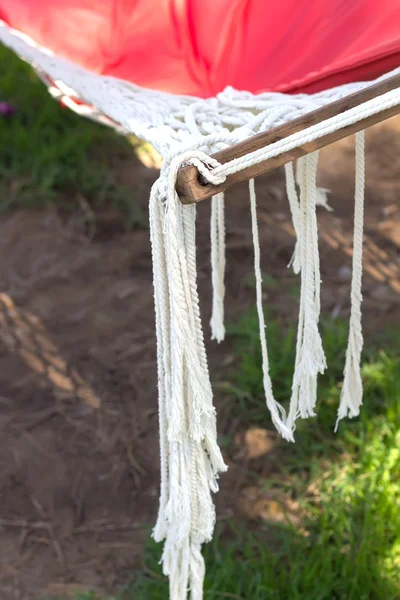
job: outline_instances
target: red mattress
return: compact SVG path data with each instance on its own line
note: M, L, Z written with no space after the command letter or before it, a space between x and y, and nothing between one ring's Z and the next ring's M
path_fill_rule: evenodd
M241 90L256 92L270 90L288 92L312 92L352 81L371 79L400 65L400 0L0 0L0 18L14 28L23 32L45 47L96 72L128 80L142 86L175 93L206 97L214 95L229 85Z

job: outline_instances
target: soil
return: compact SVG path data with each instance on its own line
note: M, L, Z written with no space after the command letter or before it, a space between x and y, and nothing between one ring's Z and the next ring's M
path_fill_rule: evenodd
M55 207L39 212L18 211L0 215L0 533L0 598L7 599L39 600L52 593L65 593L72 584L109 591L126 582L141 562L143 547L156 516L159 472L156 377L152 293L151 256L148 231L125 232L120 217L111 211L91 214L83 210L67 216ZM400 150L400 119L372 129L368 136L368 172L365 235L364 319L366 345L373 332L391 322L400 322L400 181L396 160ZM323 313L348 315L351 254L354 172L352 138L321 152L320 184L329 189L333 214L319 208ZM279 280L279 285L267 293L266 301L285 320L296 322L298 299L286 293L298 281L286 267L292 254L294 238L288 212L282 171L257 180L259 220L263 271ZM238 186L227 195L227 319L233 321L254 303L254 289L248 284L253 262L248 202L245 186ZM209 261L209 203L204 202L198 210L198 262L199 284L206 334L211 304ZM158 173L133 160L126 164L112 164L123 184L140 183L141 195L133 199L146 208L148 192ZM222 478L218 510L220 515L237 510L235 494L231 494L242 458L231 456L232 472ZM214 381L225 368L228 378L232 352L229 340L218 346L209 343L210 367ZM223 422L220 427L234 437L242 429L239 422ZM216 391L217 407L224 401Z

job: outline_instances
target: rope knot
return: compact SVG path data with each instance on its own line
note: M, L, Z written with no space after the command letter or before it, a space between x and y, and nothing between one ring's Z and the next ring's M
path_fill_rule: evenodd
M222 166L219 162L202 151L194 150L190 150L172 158L168 165L166 165L169 181L175 186L178 172L182 167L190 165L195 166L206 181L214 185L220 185L226 180L226 176L223 174L215 174L214 170Z
M197 168L201 176L209 183L216 185L222 184L227 177L223 174L215 174L214 170L222 166L219 162L202 151L194 150L189 150L178 155L168 157L164 160L159 177L153 185L152 191L152 195L158 198L165 205L169 204L171 199L175 197L175 191L177 178L179 170L185 166L191 165Z

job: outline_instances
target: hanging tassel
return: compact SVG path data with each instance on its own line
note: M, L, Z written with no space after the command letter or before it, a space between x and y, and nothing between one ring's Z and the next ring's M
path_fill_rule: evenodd
M293 268L293 272L296 274L300 274L300 264L301 260L300 255L300 245L299 240L301 232L301 220L299 199L296 187L296 178L298 183L300 181L299 160L296 163L296 177L294 170L294 163L286 163L285 168L286 190L292 218L292 222L296 237L294 252L288 266ZM315 202L316 206L321 206L331 213L333 209L328 203L328 195L330 191L329 189L316 186L316 197Z
M315 415L317 380L318 373L323 373L326 367L326 362L318 326L320 310L320 278L317 223L316 218L316 177L318 157L318 153L313 153L299 160L299 169L298 174L300 187L299 249L301 273L301 286L299 320L296 350L296 357L291 399L287 425L293 433L295 426L295 422L298 417L305 418Z
M196 206L182 206L175 191L177 171L186 160L184 156L173 160L169 166L164 168L159 180L153 187L150 200L150 225L153 261L154 294L156 319L161 469L161 483L159 513L153 536L156 541L165 541L162 559L164 574L169 575L171 600L186 600L189 592L192 600L201 600L203 596L204 562L201 552L202 544L211 539L215 521L215 513L211 493L218 490L217 479L218 473L227 469L217 444L216 420L201 324L196 278L195 222ZM189 158L202 170L202 161L211 161L199 153L200 159L193 160L193 152Z
M361 320L362 286L362 263L363 241L364 201L365 177L365 154L364 131L356 134L355 154L356 164L355 191L354 233L352 267L351 298L351 310L348 342L343 383L335 431L336 431L340 420L347 416L351 418L359 415L363 391L360 364L363 341Z
M258 314L262 360L263 380L266 402L268 408L274 425L280 434L288 441L294 441L293 435L290 429L285 425L286 417L284 409L275 399L273 395L272 384L269 372L269 361L265 329L266 330L262 301L262 280L260 258L260 249L256 208L256 197L254 180L252 179L249 183L252 231L254 252L254 263L256 282L256 287L257 309Z
M211 337L219 343L224 340L225 336L224 317L224 306L225 286L224 282L226 258L225 257L225 226L224 203L224 194L221 193L211 198L211 224L210 228L211 246L212 289L213 296L212 303L212 315L210 323L211 329Z

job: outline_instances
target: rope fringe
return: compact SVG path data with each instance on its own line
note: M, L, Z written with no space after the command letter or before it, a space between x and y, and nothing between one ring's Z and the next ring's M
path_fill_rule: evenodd
M219 471L225 471L226 467L217 444L216 420L201 324L196 280L195 205L183 206L175 192L176 173L183 163L197 162L204 171L204 164L210 164L210 159L199 152L173 160L163 171L162 176L153 187L150 200L150 225L153 261L154 294L156 319L161 469L161 488L158 518L152 535L156 541L165 541L162 559L164 574L169 575L171 600L186 600L189 588L192 600L201 600L205 568L200 546L211 539L215 521L215 511L210 493L218 490L217 479Z
M356 134L355 155L356 169L355 188L354 234L352 267L353 271L351 286L351 310L348 343L344 373L344 377L335 431L336 431L340 420L346 416L351 418L359 415L363 391L360 365L363 342L361 319L362 287L362 264L363 242L364 200L365 176L365 148L364 131Z
M293 268L293 272L296 274L300 274L300 248L299 241L301 233L301 223L299 199L296 187L296 181L300 186L300 172L299 167L300 161L296 161L296 174L295 176L294 163L286 163L285 168L286 190L292 218L292 221L296 236L296 240L294 252L288 266ZM331 213L333 209L328 203L328 196L330 190L320 187L316 187L316 197L315 202L316 206L321 206Z
M317 376L325 370L326 362L318 326L320 310L320 276L316 211L316 180L318 153L313 153L299 160L300 203L297 217L297 227L299 232L298 245L298 262L301 273L301 288L298 333L297 338L295 367L287 425L293 433L295 429L295 422L298 417L305 418L315 415L314 409L316 404Z

